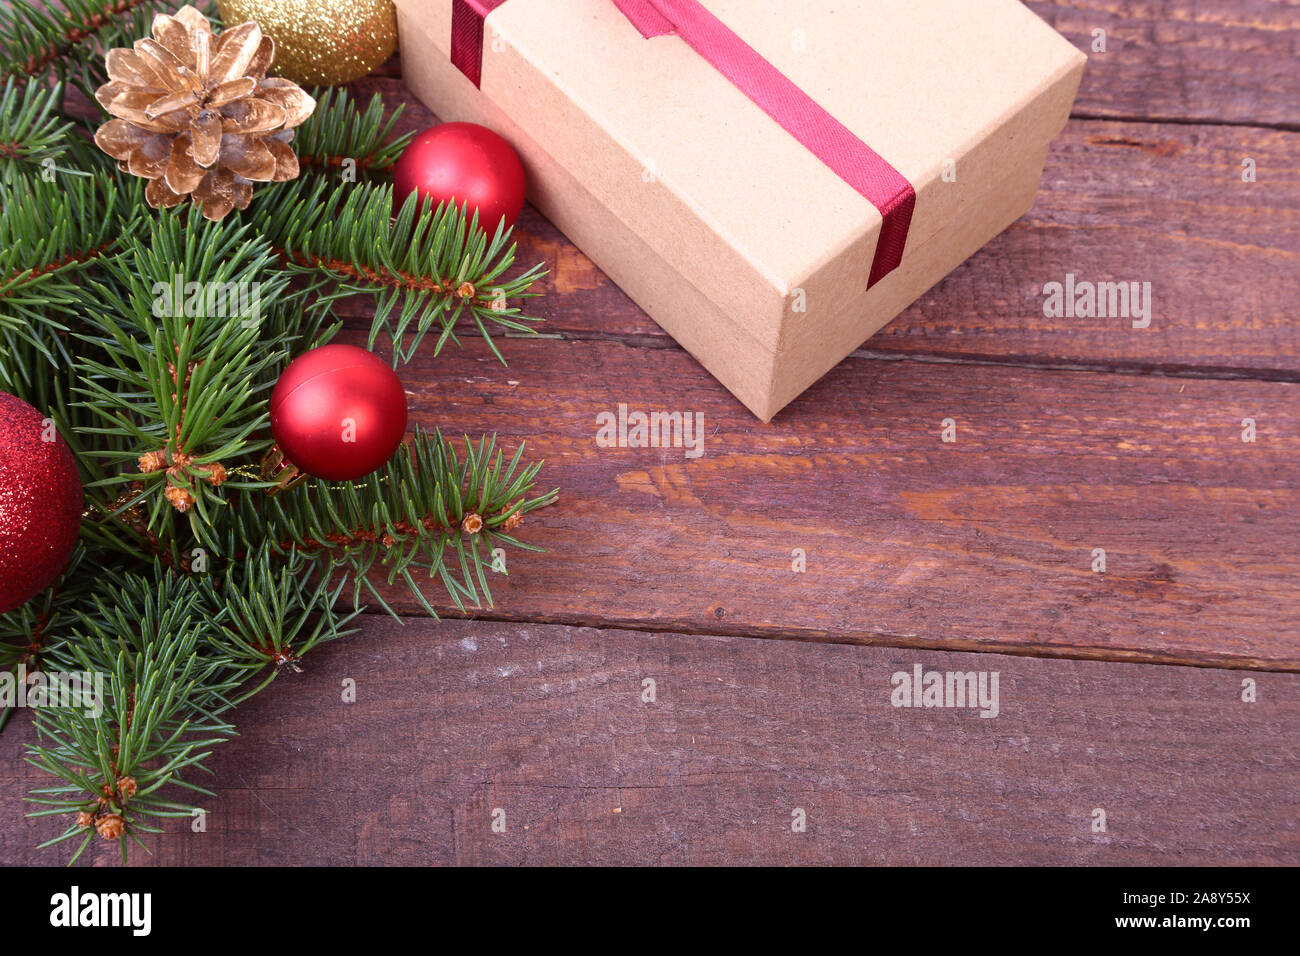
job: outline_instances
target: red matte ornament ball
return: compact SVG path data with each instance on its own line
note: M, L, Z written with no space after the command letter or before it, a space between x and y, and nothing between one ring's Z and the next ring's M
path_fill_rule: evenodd
M300 355L284 370L270 397L271 433L286 457L302 472L322 479L342 481L362 478L386 464L403 440L407 422L407 397L398 376L381 358L364 349L348 345L327 345Z
M0 613L10 612L46 589L66 567L77 543L84 503L81 481L72 452L47 418L33 406L10 394L0 392Z
M413 190L432 198L434 204L453 200L457 206L468 204L470 216L477 209L481 228L492 235L503 218L507 228L513 226L524 204L526 183L523 167L515 151L505 139L488 128L470 123L455 122L442 124L423 131L405 149L394 167L394 202L397 210Z

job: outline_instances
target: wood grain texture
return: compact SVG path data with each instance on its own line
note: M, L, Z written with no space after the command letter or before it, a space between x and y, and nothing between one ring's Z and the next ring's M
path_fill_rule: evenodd
M434 359L427 350L402 369L412 420L457 434L499 433L508 447L526 440L528 457L546 459L543 483L563 489L560 503L528 520L527 539L552 550L545 558L522 555L493 584L497 616L526 620L900 644L1300 669L1300 561L1290 543L1300 539L1300 429L1294 384L1053 371L854 358L838 367L768 427L757 422L681 350L640 348L611 341L511 340L505 370L478 341ZM705 435L701 458L687 458L685 448L598 447L598 416L624 403L631 409L700 413ZM794 548L807 553L807 573L791 573ZM1257 441L1242 442L1242 419L1256 419ZM1106 573L1090 571L1095 547L1107 552ZM956 443L941 441L942 421L956 422ZM405 610L417 609L404 590L387 591ZM447 605L432 584L425 593Z
M1176 121L1212 121L1300 128L1300 72L1295 69L1296 50L1300 47L1300 9L1293 0L1025 0L1026 4L1090 57L1075 107L1076 114ZM1106 53L1092 53L1096 29L1106 30Z
M239 713L240 737L218 749L213 759L220 785L203 835L174 820L143 864L740 864L1300 864L1300 810L1294 730L1300 720L1300 676L1258 674L1257 703L1242 703L1240 671L1112 664L507 624L375 620L362 633L308 657L305 674L286 674ZM970 710L907 709L890 706L890 674L916 665L937 671L998 671L1000 715L986 720ZM67 857L30 849L54 828L47 819L17 824L20 796L37 778L17 754L31 727L24 715L0 741L0 861L59 862ZM343 679L357 680L357 703L341 703ZM793 808L807 812L807 832L791 832ZM110 863L115 847L98 847L87 862ZM1106 833L1090 829L1096 808L1106 811ZM489 818L504 809L506 832L492 833ZM641 702L646 678L655 682L655 703Z
M1300 301L1300 133L1222 126L1071 121L1052 146L1035 209L939 283L862 347L871 354L924 356L959 361L993 361L1034 366L1075 366L1300 381L1300 327L1295 320L1295 303ZM571 338L667 339L666 334L552 226L529 206L516 228L521 266L544 261L549 271L529 309L546 320L543 331ZM1044 314L1044 284L1064 281L1068 272L1086 282L1150 282L1153 311L1150 328L1135 330L1129 317L1049 318ZM400 129L420 129L437 121L396 79L371 79L359 84L362 95L380 91L388 104L407 103ZM1257 182L1241 181L1244 157L1255 160Z

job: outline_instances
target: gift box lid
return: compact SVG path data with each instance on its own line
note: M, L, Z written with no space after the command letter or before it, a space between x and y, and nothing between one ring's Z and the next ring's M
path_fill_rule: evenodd
M866 289L883 219L881 213L677 35L646 38L611 0L506 0L485 16L480 86L483 92L617 216L669 259L676 271L771 349L780 349L791 329L809 311L837 313ZM1064 121L1086 58L1017 0L881 0L829 3L806 0L701 0L706 9L906 178L917 192L907 249L928 241L957 215L979 215L963 197L987 194L1005 168L1055 135ZM455 6L484 6L477 0L397 0L407 18L419 24L435 50L403 52L403 56L450 55Z

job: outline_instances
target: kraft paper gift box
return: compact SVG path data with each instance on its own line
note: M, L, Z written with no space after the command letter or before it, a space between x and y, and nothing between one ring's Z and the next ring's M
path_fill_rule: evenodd
M768 420L897 314L1032 206L1050 142L1067 118L1087 58L1015 0L396 0L406 84L443 120L477 122L500 132L522 154L532 203L760 419Z

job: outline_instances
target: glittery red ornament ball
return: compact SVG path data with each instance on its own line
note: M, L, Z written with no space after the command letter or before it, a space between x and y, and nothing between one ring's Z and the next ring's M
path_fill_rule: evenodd
M385 464L401 443L407 424L406 393L397 375L382 359L364 349L347 345L327 345L303 354L288 365L276 384L270 400L271 433L288 459L306 474L329 480L351 480L363 477Z
M77 542L83 507L82 485L74 458L64 440L42 413L17 397L0 392L0 613L11 611L43 591L65 569Z
M481 228L491 235L504 217L507 227L514 226L525 200L525 174L517 154L507 141L490 129L473 123L443 123L423 131L405 149L394 167L394 201L398 209L414 189L438 203L452 200L458 205L467 203L471 214L477 209Z

